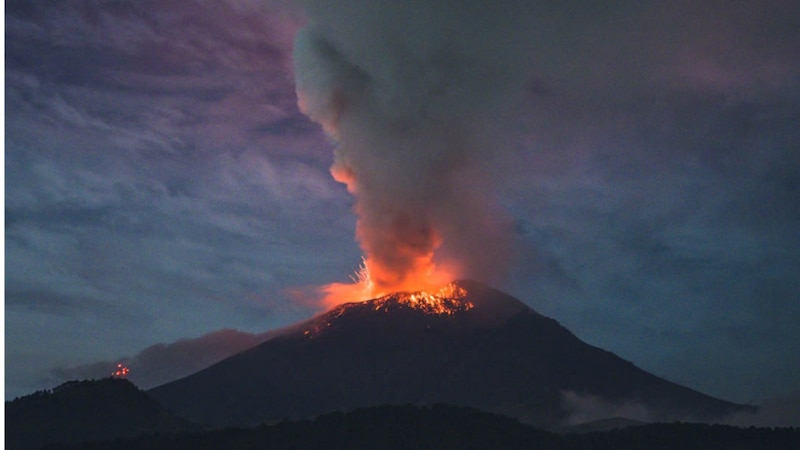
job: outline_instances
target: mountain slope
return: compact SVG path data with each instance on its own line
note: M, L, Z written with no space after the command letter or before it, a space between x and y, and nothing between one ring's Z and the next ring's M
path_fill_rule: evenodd
M195 430L200 428L166 411L157 403L127 380L107 378L100 380L66 382L50 391L41 391L6 403L6 444L9 449L34 448L50 443L74 443L111 438L139 435L145 433Z
M288 418L305 418L328 412L385 404L455 404L506 414L530 423L551 427L567 418L561 397L566 391L599 397L611 402L638 401L649 409L652 420L707 419L721 416L740 408L733 404L713 398L659 378L606 351L585 344L557 322L539 314L512 297L475 282L461 281L456 284L456 292L434 299L399 293L360 303L342 305L321 316L298 325L285 334L225 360L198 373L148 391L152 396L177 413L198 422L222 425L246 425Z

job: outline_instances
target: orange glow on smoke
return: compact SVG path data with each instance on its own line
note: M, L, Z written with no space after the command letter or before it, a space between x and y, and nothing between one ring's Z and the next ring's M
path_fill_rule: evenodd
M398 207L378 216L362 213L368 200L362 198L356 205L356 212L359 217L356 233L359 242L366 255L361 266L351 278L353 283L332 283L322 287L322 304L328 308L344 303L365 301L396 292L422 292L433 291L456 278L457 271L434 259L435 250L442 244L439 234L428 221L408 212L409 208ZM331 167L331 173L336 181L345 184L349 192L359 197L359 191L364 189L363 183L345 162L339 161Z
M380 271L381 267L372 263L370 259L363 257L363 263L352 277L353 283L332 283L322 287L322 303L326 308L330 308L345 303L366 301L397 292L413 293L421 297L409 298L413 303L417 300L423 302L432 295L444 294L442 286L450 282L454 277L451 272L439 267L430 260L423 261L411 272L407 273L403 279L399 279L390 272L383 276L383 280L393 280L395 283L377 283L373 275L375 268ZM426 293L431 293L426 297Z
M442 315L451 315L471 309L474 305L465 299L467 292L464 288L460 287L453 283L449 283L436 290L398 293L388 295L376 300L374 308L377 311L384 310L388 312L388 308L386 304L393 301L411 308L423 311L427 314Z

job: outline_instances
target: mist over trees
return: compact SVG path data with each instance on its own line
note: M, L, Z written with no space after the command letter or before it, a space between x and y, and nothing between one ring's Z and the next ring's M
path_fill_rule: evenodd
M651 450L702 449L750 450L755 449L794 450L800 446L800 428L737 428L732 426L682 423L641 425L617 430L579 434L560 434L539 430L520 423L513 419L472 409L442 405L427 407L406 405L366 408L347 413L336 412L323 415L312 421L289 421L247 429L237 428L191 433L150 435L137 438L67 446L48 446L47 449L123 450L128 449L227 449L231 450L261 448L281 450L286 449L365 449L438 449L491 449L606 450L647 449Z

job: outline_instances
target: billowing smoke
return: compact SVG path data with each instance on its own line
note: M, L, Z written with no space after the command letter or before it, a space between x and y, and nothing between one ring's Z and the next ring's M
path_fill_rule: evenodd
M152 345L132 356L109 361L100 361L75 367L66 368L62 367L52 369L48 380L41 380L48 385L55 385L69 380L96 379L107 377L114 371L118 362L122 361L132 370L127 378L143 389L148 389L194 373L203 369L234 354L255 346L281 333L281 329L260 333L250 333L232 329L223 329L194 338L183 339L170 343L163 343Z
M308 24L296 37L294 54L297 90L301 109L324 128L337 143L332 175L346 185L356 200L357 238L363 251L371 288L363 294L376 294L394 290L426 288L459 276L490 280L500 273L508 251L505 217L493 204L484 168L503 147L491 137L496 132L492 127L510 96L521 83L523 60L516 34L520 29L522 2L438 2L416 1L393 1L307 2Z
M653 418L649 409L644 403L634 400L612 401L590 394L581 394L574 391L561 391L562 408L569 414L564 425L576 425L606 419L625 419L636 422L650 422Z

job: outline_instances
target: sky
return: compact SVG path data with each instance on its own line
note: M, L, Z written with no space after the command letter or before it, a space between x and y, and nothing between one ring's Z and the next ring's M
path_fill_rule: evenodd
M449 229L441 248L452 259L468 261L462 273L488 282L564 325L586 342L610 351L661 377L728 400L751 404L800 392L800 18L797 1L732 2L728 1L618 2L613 7L586 2L431 2L347 1L343 2L230 0L44 1L5 2L5 395L8 400L73 378L104 377L117 361L127 361L133 381L147 387L187 374L325 309L307 293L330 283L347 283L366 253L379 254L365 236L372 193L391 183L380 200L423 209L433 225ZM330 166L360 170L379 175L377 187L359 190L335 180ZM458 166L444 186L430 168Z

